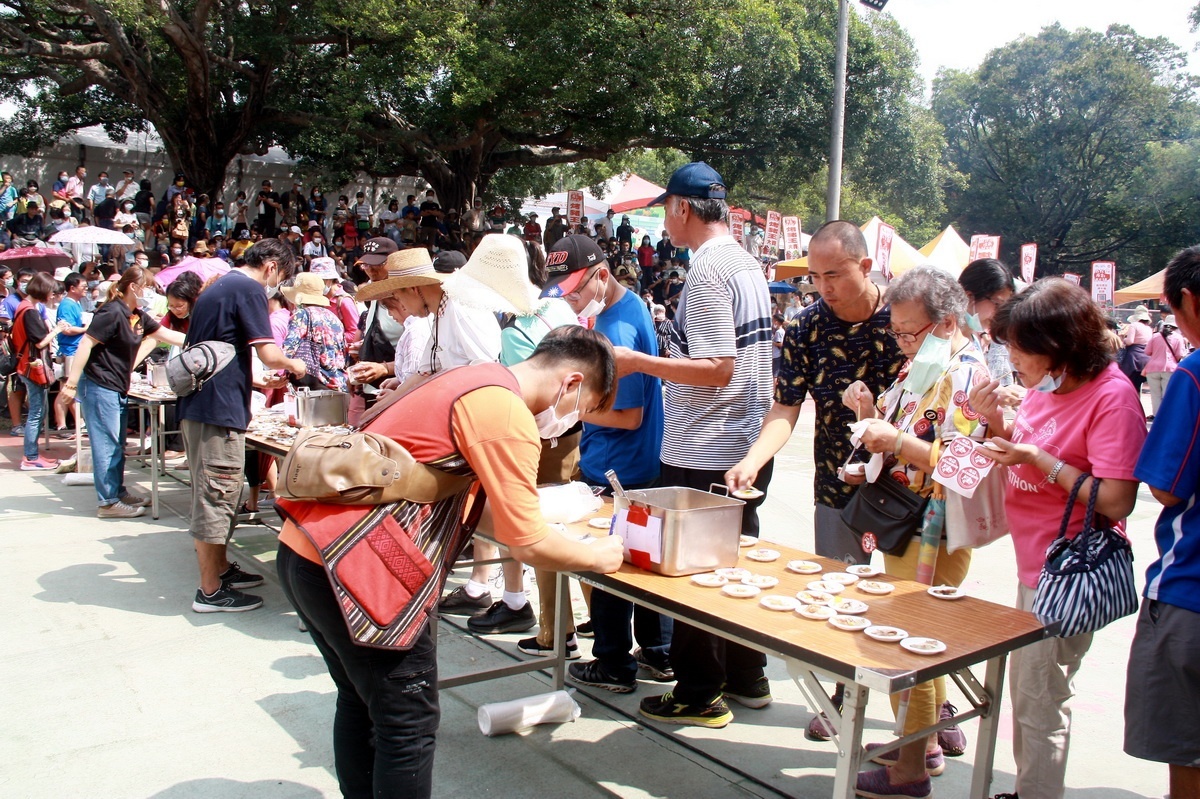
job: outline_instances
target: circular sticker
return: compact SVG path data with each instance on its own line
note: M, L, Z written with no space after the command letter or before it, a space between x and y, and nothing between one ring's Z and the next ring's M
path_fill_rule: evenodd
M965 489L971 490L978 485L980 481L979 471L972 467L966 467L961 470L957 476L957 482Z
M871 554L877 549L877 539L874 533L870 532L867 532L862 535L861 546L864 553Z
M972 465L977 468L984 469L991 465L994 462L976 450L973 450L969 459Z
M949 451L956 456L960 457L964 457L968 456L972 453L974 448L971 441L964 437L958 437L953 440L949 447Z
M937 465L937 470L940 475L946 478L953 477L960 467L959 463L951 458L942 458Z
M918 437L922 436L930 430L931 426L928 419L922 418L915 423L912 430L913 434Z

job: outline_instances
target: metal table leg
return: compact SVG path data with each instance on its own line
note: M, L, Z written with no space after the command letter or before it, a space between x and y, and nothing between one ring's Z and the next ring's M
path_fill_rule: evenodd
M556 598L557 607L553 631L554 641L554 659L553 674L554 690L563 690L565 683L567 660L567 619L572 616L570 594L570 583L569 572L556 572L554 582L557 591Z
M832 796L838 799L854 799L856 780L863 756L862 737L865 721L865 711L869 693L868 689L856 683L846 682L838 741L838 759L836 769L834 790Z
M151 442L150 449L151 491L151 514L153 519L158 520L160 515L159 504L159 485L160 467L164 464L160 464L160 433L162 421L163 406L159 404L153 404L145 407L150 419L150 436Z
M993 766L999 722L1007 655L1001 655L987 661L985 677L984 691L990 702L982 710L977 738L975 745L976 754L970 796L976 799L987 799L991 794L990 789L993 776Z

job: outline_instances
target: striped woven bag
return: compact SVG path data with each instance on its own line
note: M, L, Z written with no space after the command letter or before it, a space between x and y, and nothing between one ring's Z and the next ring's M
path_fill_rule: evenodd
M1060 622L1059 637L1066 637L1096 631L1114 621L1138 611L1138 600L1132 564L1133 556L1129 542L1123 535L1110 527L1098 528L1094 525L1095 506L1101 479L1094 479L1088 500L1083 529L1074 539L1066 539L1066 533L1079 491L1089 475L1085 473L1078 478L1069 496L1058 536L1048 547L1032 610L1044 622Z

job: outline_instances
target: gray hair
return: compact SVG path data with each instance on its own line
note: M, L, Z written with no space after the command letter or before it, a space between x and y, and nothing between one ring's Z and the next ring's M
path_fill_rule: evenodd
M912 269L893 281L887 289L885 300L890 305L909 302L919 302L924 308L930 322L939 323L952 316L960 327L964 324L967 305L967 298L961 286L950 274L930 264L923 264Z
M678 200L689 205L692 213L701 223L710 224L720 222L729 223L729 207L724 199L706 198L699 198L676 195Z

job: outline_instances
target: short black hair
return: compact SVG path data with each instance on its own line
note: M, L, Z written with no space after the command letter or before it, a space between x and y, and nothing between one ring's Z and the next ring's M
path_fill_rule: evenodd
M1015 291L1015 283L1012 273L1004 263L996 259L987 258L973 261L961 273L958 280L961 287L976 301L987 300L1006 289L1010 292Z
M62 282L65 290L69 291L75 286L85 281L83 277L79 272L71 272L65 276Z
M253 269L263 269L267 261L275 261L283 280L289 279L294 275L296 257L292 246L276 238L263 238L247 249L244 254L246 266Z
M1183 296L1183 290L1187 289L1194 296L1200 299L1200 244L1183 250L1176 254L1167 265L1166 270L1163 293L1172 308L1177 309L1182 306Z
M814 245L822 243L827 240L834 240L838 241L846 255L858 261L868 257L869 253L865 237L860 229L852 223L844 220L833 220L822 225L813 235L809 245L810 251Z
M614 351L608 339L601 333L576 325L556 327L544 336L528 359L532 363L544 362L552 365L565 361L584 374L586 387L600 398L595 410L602 411L609 409L614 401L617 377Z

